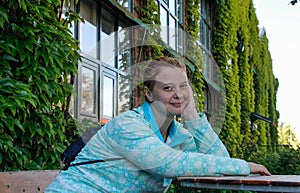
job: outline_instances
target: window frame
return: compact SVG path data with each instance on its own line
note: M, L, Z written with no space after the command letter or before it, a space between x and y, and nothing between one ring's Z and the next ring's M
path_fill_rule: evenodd
M75 119L82 119L86 118L96 122L101 122L103 119L108 120L112 118L108 116L103 115L103 84L104 84L103 80L104 76L108 77L113 79L113 116L117 115L119 111L119 81L119 76L127 76L128 78L128 73L119 68L119 63L118 59L119 55L119 45L118 32L119 27L126 28L136 24L134 20L129 20L125 15L117 14L123 12L117 9L112 5L107 2L98 2L94 0L81 0L84 1L91 1L96 4L97 8L96 13L97 23L96 28L97 34L96 36L98 41L97 46L96 56L91 56L87 53L80 51L79 52L82 57L82 61L78 63L78 73L76 77L74 85L77 95L72 97L73 105L71 109L74 111L73 115ZM114 64L113 66L100 60L101 45L101 30L102 24L103 10L104 10L111 14L114 19L113 27L114 29L114 37L115 51L113 60ZM96 96L94 96L95 104L95 113L83 113L81 107L83 100L81 97L82 93L82 67L93 68L95 75L94 86L96 91L94 91ZM81 23L79 21L73 25L74 31L74 37L79 40L81 35L80 27ZM128 58L128 63L124 69L128 69L133 63L134 53L130 47ZM74 8L80 15L80 1ZM129 41L132 41L132 35L131 33ZM130 82L130 87L133 84ZM129 81L133 80L131 77ZM132 109L132 103L130 107Z

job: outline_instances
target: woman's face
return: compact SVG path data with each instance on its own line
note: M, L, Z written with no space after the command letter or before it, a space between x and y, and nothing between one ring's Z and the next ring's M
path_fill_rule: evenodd
M190 86L188 80L187 75L184 69L175 67L176 68L164 67L166 68L161 68L160 72L155 76L155 83L152 91L148 91L148 95L146 92L146 96L150 102L151 101L156 102L159 106L163 105L163 109L165 109L169 114L173 115L177 115L181 114L187 105L192 95ZM159 110L159 107L156 107L156 110Z

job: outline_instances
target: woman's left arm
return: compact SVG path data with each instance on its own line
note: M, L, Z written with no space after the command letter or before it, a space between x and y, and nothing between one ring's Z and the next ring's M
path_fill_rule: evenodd
M192 135L197 148L198 152L202 153L218 155L218 156L229 157L229 154L226 148L218 136L212 128L206 117L204 113L200 113L198 116L198 119L188 121L184 121L185 128L189 129L188 130Z
M198 152L203 153L212 154L225 157L229 157L229 154L226 148L220 139L211 126L207 119L206 115L203 113L198 113L196 109L195 103L193 95L192 88L189 86L190 97L182 114L182 116L184 123L185 128L193 135L194 139Z

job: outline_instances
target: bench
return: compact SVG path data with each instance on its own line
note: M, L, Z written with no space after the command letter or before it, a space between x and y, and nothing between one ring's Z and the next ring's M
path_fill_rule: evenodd
M34 170L30 171L20 171L4 172L0 172L0 192L3 193L22 193L26 192L31 193L35 193L44 192L45 190L48 186L56 177L59 173L59 170Z

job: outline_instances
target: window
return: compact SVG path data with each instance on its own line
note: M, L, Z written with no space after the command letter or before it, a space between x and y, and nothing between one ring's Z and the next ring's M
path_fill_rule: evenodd
M160 0L156 1L158 2L160 12L161 32L161 36L162 40L174 50L182 54L183 54L183 47L184 43L183 32L183 1L181 0Z
M203 73L205 77L211 80L214 78L213 76L211 48L212 27L211 20L211 9L212 3L208 0L202 0L201 3L201 11L200 30L200 35L199 33L200 41L200 45L199 45L202 49L203 50L204 64L204 68Z
M132 94L130 91L131 85L131 81L130 77L121 75L119 75L118 80L118 114L127 110L130 109L131 105L131 98Z
M82 80L81 88L82 92L81 93L81 98L82 100L81 105L81 109L83 113L90 114L95 114L95 100L94 95L95 97L95 81L96 77L95 75L95 71L84 66L82 67L82 71L81 82Z
M80 14L85 20L85 22L80 22L79 26L80 26L79 32L80 42L80 47L81 51L90 56L97 58L97 11L97 7L95 3L91 1L85 0L87 1L81 1L80 4Z
M130 47L131 42L131 34L124 29L132 25L128 18L122 18L118 12L116 7L108 2L87 0L81 0L78 5L79 14L84 18L85 22L78 22L78 25L74 25L74 32L78 32L78 37L80 44L81 53L83 60L79 64L77 77L75 86L78 93L72 100L73 107L70 108L73 112L74 117L81 119L85 118L104 123L119 113L129 109L130 107L130 97L131 79L127 71L132 62L132 51ZM132 4L131 0L126 1L117 1L122 5L129 8Z
M161 30L161 36L163 41L168 44L168 28L167 30L168 24L168 19L167 14L168 16L167 10L162 6L160 6L160 14Z
M116 49L115 44L115 38L114 34L115 30L115 20L113 15L105 10L106 9L102 9L101 18L101 37L100 48L101 54L100 52L101 60L102 61L114 67L115 65L115 58L116 54L115 53Z
M110 118L114 117L115 113L114 112L114 108L115 100L114 102L115 96L115 80L114 76L110 76L109 74L104 74L103 79L103 100L103 116L106 117Z
M127 27L123 22L119 22L118 31L118 46L117 44L118 49L117 68L123 71L127 71L127 69L130 65L131 61L131 48L132 32L130 29L129 31Z
M211 18L211 5L210 1L206 0L202 0L201 3L201 12L200 29L200 41L210 52L211 50L211 38L212 32L211 21L210 16Z
M78 86L78 97L79 110L78 115L77 113L78 118L87 117L91 119L97 121L98 101L97 91L98 93L97 82L99 69L97 65L85 59L83 59L83 60L79 65L78 82L81 82Z

